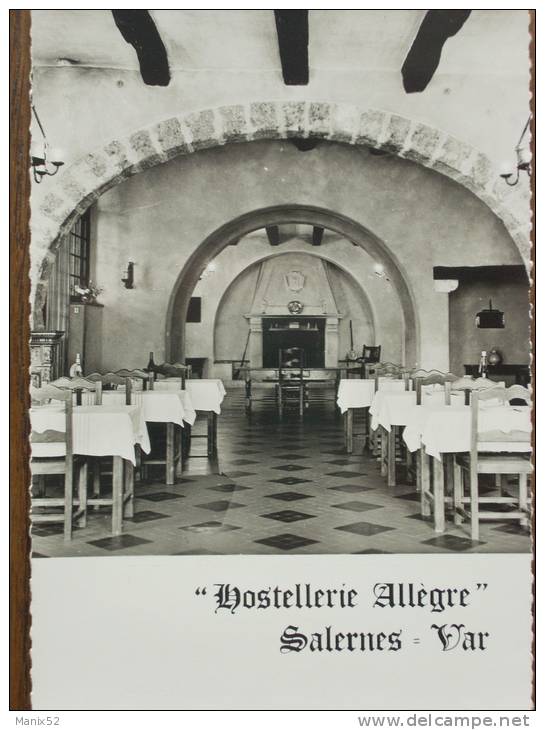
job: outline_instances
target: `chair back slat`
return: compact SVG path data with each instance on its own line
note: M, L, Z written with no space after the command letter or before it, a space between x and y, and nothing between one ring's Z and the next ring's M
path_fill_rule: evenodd
M492 388L505 387L505 383L501 383L482 377L474 379L469 376L465 376L454 381L451 385L451 391L464 391L465 395L465 404L470 405L470 394L474 391L480 391Z
M71 394L69 390L60 388L50 383L39 388L33 387L30 388L31 401L37 403L42 403L46 401L56 400L66 402L71 401Z
M376 367L374 374L375 382L375 391L379 391L380 387L381 381L388 380L404 380L404 390L409 391L413 382L410 377L411 373L410 369L398 364L391 363L382 363Z
M417 395L417 404L422 405L422 396L426 387L437 385L443 386L444 398L445 405L450 405L452 384L460 379L454 373L445 373L435 370L432 371L418 370L412 372L411 376L414 382Z
M72 398L73 394L71 390L67 388L58 388L50 383L39 388L30 387L31 403L40 404L54 400L61 401L64 405L65 425L64 432L48 431L48 433L55 433L55 441L43 440L43 443L60 443L64 444L64 455L66 467L66 472L72 469L73 450L72 427L72 417L73 409ZM31 434L31 443L33 440L34 431Z
M102 383L84 377L71 378L64 376L49 384L56 387L70 391L75 395L76 406L82 405L82 393L94 393L94 404L99 405L102 401Z
M155 374L152 372L147 372L141 369L135 368L133 369L123 368L115 371L115 374L121 377L130 379L133 385L133 389L137 389L135 384L140 383L142 390L152 390Z
M479 410L479 404L482 402L492 401L496 400L503 405L513 400L523 400L529 405L531 405L531 391L520 385L514 385L509 388L501 387L488 387L481 389L473 389L470 396L471 418L471 431L470 454L470 458L476 460L478 455L478 446L479 436L478 432Z
M125 377L113 372L101 373L95 372L85 377L89 380L100 385L102 389L106 388L125 389L125 401L127 405L131 405L131 396L132 384L129 377Z
M279 384L302 382L305 363L305 353L304 348L294 347L288 348L280 348L278 351L278 374Z
M379 363L381 355L381 345L377 346L371 346L363 345L361 361L363 363Z
M168 363L166 362L160 365L154 365L147 370L156 376L160 375L164 377L180 377L182 389L185 389L185 381L191 374L191 366L180 363Z

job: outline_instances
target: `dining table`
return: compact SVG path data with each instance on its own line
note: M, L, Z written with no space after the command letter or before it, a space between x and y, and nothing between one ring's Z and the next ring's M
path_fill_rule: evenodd
M74 406L72 417L72 448L74 455L89 457L113 457L112 486L112 498L100 497L85 499L88 505L112 505L112 535L120 535L123 527L123 517L132 517L134 509L134 468L136 464L135 446L137 445L147 454L150 450L150 441L143 410L139 405L112 404ZM30 417L32 432L40 434L49 431L64 432L66 427L65 412L63 405L49 404L30 408ZM34 457L56 456L51 450L59 447L59 443L32 443L32 453ZM86 469L81 473L86 476Z
M454 455L469 452L471 447L471 407L455 400L449 405L441 404L415 405L409 413L403 434L404 443L410 452L418 452L418 485L421 496L421 509L423 516L429 516L433 506L434 527L437 532L445 531L445 501L451 497L445 498L444 463L447 459L447 474L451 474L454 488L461 477L453 462ZM490 453L508 452L513 453L527 453L531 451L531 408L527 405L516 406L489 402L479 407L478 428L478 451Z
M182 428L187 425L192 426L196 419L196 413L189 391L177 388L170 390L131 390L131 404L142 408L143 416L146 423L162 423L166 425L166 453L164 459L147 460L147 465L154 464L165 464L166 477L164 482L169 486L175 483L177 477L181 476L182 466ZM122 403L125 399L125 393L123 389L102 392L103 403Z
M371 418L371 431L381 431L380 450L381 474L387 477L388 487L396 487L396 434L399 428L406 425L408 419L412 409L416 404L416 392L412 390L405 390L403 381L393 381L398 385L395 390L389 385L378 390L375 394L369 410Z
M354 411L357 409L365 409L365 430L363 434L365 440L368 438L368 410L372 403L375 392L375 381L371 379L340 378L337 395L337 404L344 417L344 436L345 450L349 453L353 453L354 425Z
M221 379L211 378L207 379L185 379L185 388L191 399L192 407L196 413L201 412L206 413L207 421L207 457L213 457L217 452L217 417L221 412L221 406L226 394L225 388ZM154 384L154 391L173 391L181 389L181 378L169 378L158 379Z

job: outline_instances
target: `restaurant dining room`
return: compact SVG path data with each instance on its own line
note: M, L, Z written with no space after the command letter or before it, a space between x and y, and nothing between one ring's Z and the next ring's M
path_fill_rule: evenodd
M160 555L454 553L530 553L533 512L531 333L531 145L527 12L523 10L259 10L32 10L32 318L30 346L31 527L34 558Z

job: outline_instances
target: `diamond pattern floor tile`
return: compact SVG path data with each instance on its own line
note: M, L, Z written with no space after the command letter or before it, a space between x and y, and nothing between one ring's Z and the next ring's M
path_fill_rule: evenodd
M272 537L259 540L255 540L255 542L270 546L285 551L291 550L312 544L316 544L318 541L287 533L285 534L277 535Z
M468 523L456 526L447 510L447 532L439 536L433 530L433 519L420 517L419 494L405 480L405 470L399 470L400 487L388 488L375 458L361 453L346 454L343 445L343 421L335 416L332 405L312 407L302 421L287 416L281 421L268 405L254 409L250 420L244 415L242 390L229 390L218 421L218 461L204 457L205 440L195 441L191 456L184 463L183 478L171 486L164 485L164 469L150 470L150 480L135 485L135 517L124 522L124 535L111 537L111 508L89 510L86 528L75 526L72 542L64 543L62 523L41 523L33 526L33 556L39 556L132 555L342 554L380 555L390 553L529 552L532 543L527 530L516 522L499 519L481 524L481 539L477 543L470 540ZM194 432L206 433L206 422L199 414ZM103 493L111 492L111 479L104 479ZM281 509L290 506L300 509Z
M310 519L316 517L313 515L293 510L283 510L275 512L262 515L261 517L284 522L288 523L295 522L302 520Z

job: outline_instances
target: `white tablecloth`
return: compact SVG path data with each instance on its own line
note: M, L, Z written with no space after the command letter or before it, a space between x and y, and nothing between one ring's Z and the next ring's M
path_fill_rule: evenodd
M416 451L423 444L427 453L439 460L442 453L459 453L468 452L470 448L471 420L471 410L469 406L451 405L435 405L431 407L414 406L411 411L402 437L410 451ZM480 409L478 420L479 440L478 447L480 451L493 452L503 451L524 452L530 451L531 417L531 409L527 407L497 406ZM511 442L510 436L518 439Z
M160 391L152 390L148 391L131 391L131 404L142 407L145 422L175 423L183 427L185 422L191 425L195 422L196 414L189 392L185 390ZM105 404L125 404L125 391L103 391L102 397Z
M192 404L195 411L212 411L218 414L221 412L221 404L226 394L226 392L223 382L219 379L189 379L185 381L185 388L190 395ZM168 391L175 390L180 388L180 378L165 378L154 383L154 389L160 391Z
M149 437L142 408L135 405L115 405L85 406L73 407L73 453L78 455L99 456L119 456L135 464L135 444L139 444L145 453L149 453L150 449ZM62 407L43 406L30 409L32 432L43 433L50 430L60 432L65 432L65 413ZM63 449L62 445L57 443L32 444L33 457L60 456L59 446Z
M341 379L339 385L337 398L337 402L342 414L350 408L365 408L371 405L375 391L375 381L372 379Z
M380 425L388 431L390 431L392 426L401 426L406 424L411 410L416 404L416 392L412 391L398 391L380 390L375 393L370 409L372 430L376 430Z

